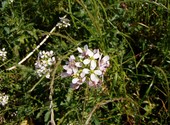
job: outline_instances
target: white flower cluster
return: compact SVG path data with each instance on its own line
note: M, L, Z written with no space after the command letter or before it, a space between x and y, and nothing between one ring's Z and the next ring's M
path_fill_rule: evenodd
M4 47L1 51L0 49L0 60L5 61L7 57L6 58L7 52L7 50L6 52Z
M47 77L45 78L50 78L50 74L52 70L51 68L53 64L54 65L56 61L54 56L54 52L52 51L40 51L38 55L38 58L35 64L36 71L39 77L43 76L44 75Z
M66 15L62 17L59 17L60 21L61 22L58 22L56 26L60 28L65 27L66 28L71 25L70 24L70 22L69 24L70 20L66 18Z
M109 56L106 56L102 57L102 55L99 51L99 49L94 49L92 52L90 49L89 50L87 45L85 45L83 49L78 47L77 49L80 54L79 54L77 58L76 59L74 55L71 55L68 62L65 63L67 64L62 67L67 71L61 74L62 77L67 77L71 76L73 77L71 87L75 89L78 89L80 85L84 84L82 83L86 83L90 86L96 87L97 86L101 85L103 76L110 64L109 61Z
M7 94L6 96L4 92L3 95L1 92L0 95L0 103L3 107L4 106L8 103L9 96Z

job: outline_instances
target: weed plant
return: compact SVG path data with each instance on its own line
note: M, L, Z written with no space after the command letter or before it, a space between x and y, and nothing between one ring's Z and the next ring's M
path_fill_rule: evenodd
M170 0L81 0L1 0L0 3L0 124L11 125L31 125L35 124L48 125L123 125L170 125ZM86 44L92 50L98 48L103 55L108 55L110 64L102 79L101 85L92 87L84 83L78 89L74 89L69 86L72 81L71 77L62 78L60 74L64 71L63 67L71 55L78 56L77 47L83 48ZM36 71L35 62L39 63L38 53L41 52L41 58L47 58L42 55L43 51L47 53L52 53L53 57L53 64L47 59L43 66L38 66L42 72L41 68L52 66L48 75L39 76Z

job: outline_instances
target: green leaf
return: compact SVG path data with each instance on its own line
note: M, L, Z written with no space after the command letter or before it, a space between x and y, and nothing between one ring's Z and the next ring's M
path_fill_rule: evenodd
M49 120L50 116L50 110L47 112L46 113L44 119L45 123L46 122Z
M40 118L41 115L42 117L42 115L45 110L41 109L43 110L39 110L41 111L37 114L36 119Z

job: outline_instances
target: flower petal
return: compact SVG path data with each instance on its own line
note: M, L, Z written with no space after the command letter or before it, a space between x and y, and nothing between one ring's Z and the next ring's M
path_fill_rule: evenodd
M70 76L70 75L65 72L62 72L60 76L62 77L60 78L64 78Z
M95 54L90 50L88 48L87 53L87 55L91 57Z
M79 53L83 53L83 51L79 46L77 49Z
M81 81L83 82L81 83L85 82L86 78L87 77L83 77Z
M64 65L63 68L64 69L66 70L70 68L69 67L68 65Z
M97 52L93 57L94 59L98 59L100 56L99 52L98 54Z
M72 70L75 75L78 71L78 68L74 67Z
M97 75L102 75L102 71L100 70L96 70L93 72Z
M80 67L82 67L82 63L81 62L77 62L76 61L75 66Z
M72 78L72 83L75 84L80 80L78 78L74 78L73 80Z
M53 58L52 56L52 62L55 62L56 61L54 56Z
M93 52L95 53L93 57L94 59L98 59L100 56L99 49L98 49L95 51Z
M95 85L94 82L90 81L88 81L89 86L91 86L91 87Z
M73 71L71 71L73 70L69 68L68 70L67 68L67 72L70 76L71 75Z
M91 80L96 83L100 80L99 79L95 74L91 74L90 77Z
M95 60L92 60L91 62L90 69L93 70L95 69L97 65Z
M88 74L90 70L86 68L84 68L83 71L85 74Z
M85 45L84 48L85 51L89 50L88 49L88 45Z
M86 59L82 62L86 65L90 63L90 59Z
M49 53L50 53L50 57L51 56L55 53L51 50Z
M71 88L76 89L78 89L80 85L78 84L73 84L72 82L71 87Z
M104 56L102 60L105 62L106 62L111 58L108 56Z
M85 67L80 75L82 79L87 73L88 75L90 70L86 68Z
M50 76L50 73L47 73L46 75L46 79L47 77L49 80Z
M69 61L74 61L75 59L74 55L71 55L69 59Z

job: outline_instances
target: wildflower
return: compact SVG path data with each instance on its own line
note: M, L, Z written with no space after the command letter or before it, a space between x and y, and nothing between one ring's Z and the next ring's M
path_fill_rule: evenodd
M104 73L105 73L107 68L110 66L109 59L110 59L109 56L104 56L101 60L101 56L100 55L99 64L99 69Z
M80 54L76 57L73 55L71 55L68 62L65 63L67 64L63 66L63 69L67 71L61 74L62 77L73 77L71 85L72 88L76 89L80 88L78 87L84 83L86 83L90 86L91 86L95 87L101 85L103 76L110 64L109 63L109 56L104 56L103 58L101 53L100 55L99 49L94 49L93 51L89 49L87 45L85 45L83 49L79 47L77 49Z
M96 65L96 60L100 57L99 50L94 50L94 52L92 52L92 51L88 49L87 51L87 55L91 58L88 58L86 59L82 62L86 65L90 63L90 67L91 69L95 69L97 64Z
M88 69L87 68L83 69L83 70L81 74L82 77L87 76L85 75L89 74L89 80L87 82L90 86L97 86L98 83L99 85L100 80L101 82L100 78L102 75L102 71L97 69L94 70L93 68ZM93 82L93 85L92 84Z
M61 22L58 22L56 26L60 28L65 27L66 28L71 25L70 24L70 22L69 24L70 20L66 18L66 15L62 17L59 17L60 21Z
M78 69L76 68L75 63L75 59L74 55L71 55L69 59L69 62L66 63L69 64L62 67L66 70L68 75L71 75L77 72Z
M80 85L81 85L85 82L86 78L86 77L81 78L80 76L80 78L76 78L72 79L72 82L71 87L77 89L78 89Z
M56 61L54 56L54 52L52 50L50 51L40 51L38 55L38 58L35 64L36 72L40 78L41 77L44 75L49 79L50 78L50 74L52 70L51 68L53 64L54 65Z
M3 61L5 61L7 57L6 58L7 52L7 50L6 52L4 47L1 51L0 49L0 59Z
M88 49L89 51L87 44L86 46L85 44L84 49L81 49L79 46L77 49L80 54L79 57L80 58L82 59L88 56L87 51L88 53Z
M1 92L0 95L0 103L3 107L4 106L8 103L9 96L7 94L6 96L4 92L3 95Z

